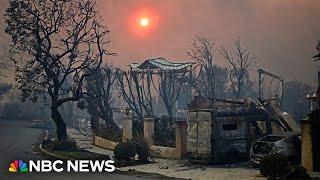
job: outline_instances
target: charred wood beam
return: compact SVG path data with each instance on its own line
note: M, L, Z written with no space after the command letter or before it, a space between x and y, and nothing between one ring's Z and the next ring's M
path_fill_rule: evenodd
M258 69L259 77L259 99L262 100L263 98L263 89L262 84L263 82L262 75L266 75L281 82L281 94L280 99L281 105L283 101L284 85L284 78L280 76L273 74L262 69Z
M214 102L216 101L225 103L236 104L244 104L244 102L242 101L232 100L226 99L212 98L207 98L210 100Z

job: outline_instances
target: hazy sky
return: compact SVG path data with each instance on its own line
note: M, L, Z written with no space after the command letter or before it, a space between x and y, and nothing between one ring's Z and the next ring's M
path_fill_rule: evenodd
M172 60L183 61L189 60L185 53L195 35L210 37L216 40L217 45L225 45L228 49L232 48L232 39L239 36L242 42L257 58L257 65L271 72L282 75L289 80L302 80L310 83L316 81L316 69L311 57L315 52L315 44L320 38L320 0L98 0L98 5L101 15L111 32L111 49L120 55L112 58L113 63L123 67L130 62L161 56ZM136 18L147 14L152 24L145 30L137 25ZM3 15L8 0L1 0L1 12ZM223 65L223 59L217 53L217 64ZM3 19L1 17L0 24L4 27ZM3 38L3 29L0 34Z

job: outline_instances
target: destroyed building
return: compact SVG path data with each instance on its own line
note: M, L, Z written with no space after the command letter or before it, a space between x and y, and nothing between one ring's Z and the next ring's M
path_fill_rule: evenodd
M277 134L292 131L299 131L299 126L293 118L287 113L283 112L273 100L271 100L261 103L257 103L250 99L246 99L237 101L232 100L210 99L206 99L200 96L195 96L194 100L189 105L188 118L187 151L190 158L195 161L215 163L224 162L232 162L248 158L251 145L254 141L265 135L273 133Z

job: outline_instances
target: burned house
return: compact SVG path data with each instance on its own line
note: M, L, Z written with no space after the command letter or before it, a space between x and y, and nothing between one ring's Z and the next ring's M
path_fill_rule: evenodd
M246 158L248 158L251 145L254 141L267 134L284 132L288 131L292 131L292 127L299 127L290 119L286 118L282 118L283 112L269 111L262 105L258 105L253 100L245 99L241 101L221 100L209 100L202 97L196 96L194 100L189 105L188 118L187 151L192 160L196 160L216 163L229 161L231 162ZM287 121L291 121L288 123L283 123ZM295 125L290 126L291 123Z

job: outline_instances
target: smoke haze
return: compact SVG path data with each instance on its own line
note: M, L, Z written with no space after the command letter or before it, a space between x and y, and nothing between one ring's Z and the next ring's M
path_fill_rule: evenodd
M223 45L227 48L231 50L233 38L240 37L241 41L257 58L257 68L263 68L271 72L284 76L286 80L298 80L312 83L316 83L316 68L311 56L315 53L315 44L320 38L320 0L314 0L203 0L138 0L127 0L123 1L115 0L98 0L98 8L105 23L110 30L111 43L110 48L119 55L115 57L109 57L113 64L123 67L130 62L137 61L142 61L143 59L162 56L173 60L182 61L191 60L186 56L185 52L192 42L195 35L210 37L216 40L218 46ZM151 12L152 15L157 18L157 23L145 36L140 36L136 34L131 20L136 14L145 9ZM2 38L1 47L6 46L9 40L5 35L3 30L5 26L3 18L0 19L1 27L0 35ZM7 0L1 0L0 9L3 14L8 4ZM223 66L224 62L221 56L217 55L216 63Z

